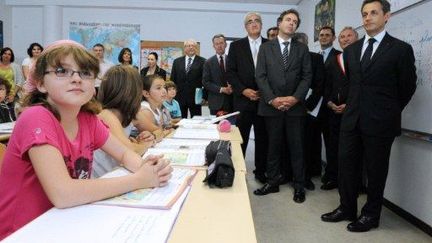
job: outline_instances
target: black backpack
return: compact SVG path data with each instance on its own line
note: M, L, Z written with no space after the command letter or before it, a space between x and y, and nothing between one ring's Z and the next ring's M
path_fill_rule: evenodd
M222 188L227 187L231 187L234 181L235 171L231 157L231 143L228 141L217 140L219 141L212 141L206 148L206 165L208 166L207 175L203 182L205 182L211 187L218 187Z

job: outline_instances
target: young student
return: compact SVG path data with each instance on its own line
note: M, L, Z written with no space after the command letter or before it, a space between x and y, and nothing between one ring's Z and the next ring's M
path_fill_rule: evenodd
M10 110L6 100L9 94L11 87L9 82L4 79L0 77L0 123L12 122L13 120L13 118L10 112Z
M0 176L0 240L4 238L53 207L66 208L89 203L118 195L132 190L149 187L164 186L171 176L172 169L167 161L158 156L154 156L143 161L140 156L121 143L95 115L100 109L100 105L93 99L94 83L99 70L98 60L81 45L69 40L62 40L53 43L45 49L30 72L26 87L27 94L23 102L24 110L17 121L5 154ZM93 153L99 147L134 173L123 177L104 179L90 179L92 167Z
M100 86L98 94L98 101L102 104L103 109L97 116L108 126L111 133L114 136L124 145L130 149L141 155L145 153L149 147L153 146L154 140L153 135L147 131L142 132L137 138L145 138L138 142L134 142L129 139L133 126L133 121L141 107L140 105L142 94L142 84L139 75L134 68L127 66L114 66L107 71ZM112 170L118 165L117 161L102 150L99 149L95 151L93 158L94 160L92 176L95 178L99 177Z
M144 115L148 119L152 120L154 125L160 128L162 128L164 135L169 134L172 130L171 117L168 110L163 108L163 103L166 98L167 94L165 87L165 82L160 76L156 75L149 75L141 78L143 85L143 89L142 94L144 99L141 103L141 109Z
M167 81L166 83L165 81L165 87L167 91L167 95L166 99L163 103L163 106L169 110L171 117L171 118L176 119L180 118L181 120L181 110L178 102L174 99L176 95L177 91L177 88L175 83L171 81Z

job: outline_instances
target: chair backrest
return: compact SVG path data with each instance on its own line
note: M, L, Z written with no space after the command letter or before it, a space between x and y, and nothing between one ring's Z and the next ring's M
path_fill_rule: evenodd
M0 173L1 171L3 160L3 159L6 149L6 145L2 143L0 143Z

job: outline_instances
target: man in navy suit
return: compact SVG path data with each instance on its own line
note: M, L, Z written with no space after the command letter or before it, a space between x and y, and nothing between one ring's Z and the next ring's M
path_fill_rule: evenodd
M262 21L260 13L250 12L244 17L244 25L248 35L246 37L231 43L228 55L227 69L228 78L233 89L233 101L234 111L240 111L240 115L237 118L236 124L239 128L243 140L242 147L243 155L245 155L249 139L250 130L253 124L255 139L255 178L264 184L266 180L265 171L266 171L267 149L268 140L266 129L263 117L257 114L258 107L258 103L261 97L255 78L255 69L258 55L258 51L261 44L268 40L261 37Z
M174 60L170 77L173 82L177 84L177 92L176 99L179 103L183 119L188 117L188 109L192 118L196 115L201 115L201 104L195 104L195 96L196 88L202 88L202 81L203 67L205 60L203 57L196 55L197 49L197 42L191 39L184 42L184 51L185 55Z
M304 186L305 180L304 167L304 122L306 115L306 109L304 104L304 100L310 86L312 77L311 60L308 48L305 44L299 42L292 38L300 23L299 13L295 10L291 9L282 12L280 16L282 21L279 25L279 32L277 38L262 45L259 52L256 73L256 78L261 96L258 109L258 114L264 116L268 134L269 134L267 169L267 183L262 187L254 191L254 194L259 196L277 192L279 191L279 185L281 177L281 164L288 162L281 159L281 146L284 137L280 134L285 133L285 141L289 149L290 159L292 168L294 193L293 200L297 203L301 203L305 201L305 195Z
M232 112L232 87L228 79L227 80L226 69L227 55L225 54L225 50L227 45L226 40L224 35L219 34L212 37L213 46L216 52L216 54L205 61L203 72L203 84L204 88L208 91L208 103L211 115L216 115L218 111L221 111L229 113Z
M352 232L364 232L379 226L380 215L382 207L384 189L388 172L390 152L395 137L401 134L401 112L410 100L416 89L416 75L415 60L412 47L406 43L389 35L385 30L385 26L390 17L390 3L386 0L364 0L361 9L363 24L366 31L365 37L345 48L344 53L345 71L349 81L349 91L344 114L342 118L341 127L339 153L339 173L338 184L340 199L340 206L332 212L322 215L321 220L328 222L338 222L344 220L350 220L354 222L348 224L347 229ZM359 184L357 174L364 161L366 169L368 182L366 203L362 209L360 215L357 219L357 200Z

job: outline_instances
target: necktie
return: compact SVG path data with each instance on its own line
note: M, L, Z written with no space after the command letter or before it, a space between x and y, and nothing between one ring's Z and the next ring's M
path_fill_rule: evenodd
M258 51L257 44L256 40L253 40L252 43L252 52L254 65L256 68L257 61L257 57Z
M223 73L225 73L225 68L223 56L222 54L220 57L219 65L222 72Z
M288 67L288 58L289 54L288 47L290 43L289 41L285 41L287 42L283 42L284 46L283 53L282 52L284 67L286 70Z
M370 64L371 56L372 58L373 45L376 40L373 38L371 38L367 41L369 42L367 47L365 51L361 60L361 65L363 70Z
M189 56L188 61L186 68L186 72L187 74L190 70L192 63L192 58L190 57Z

